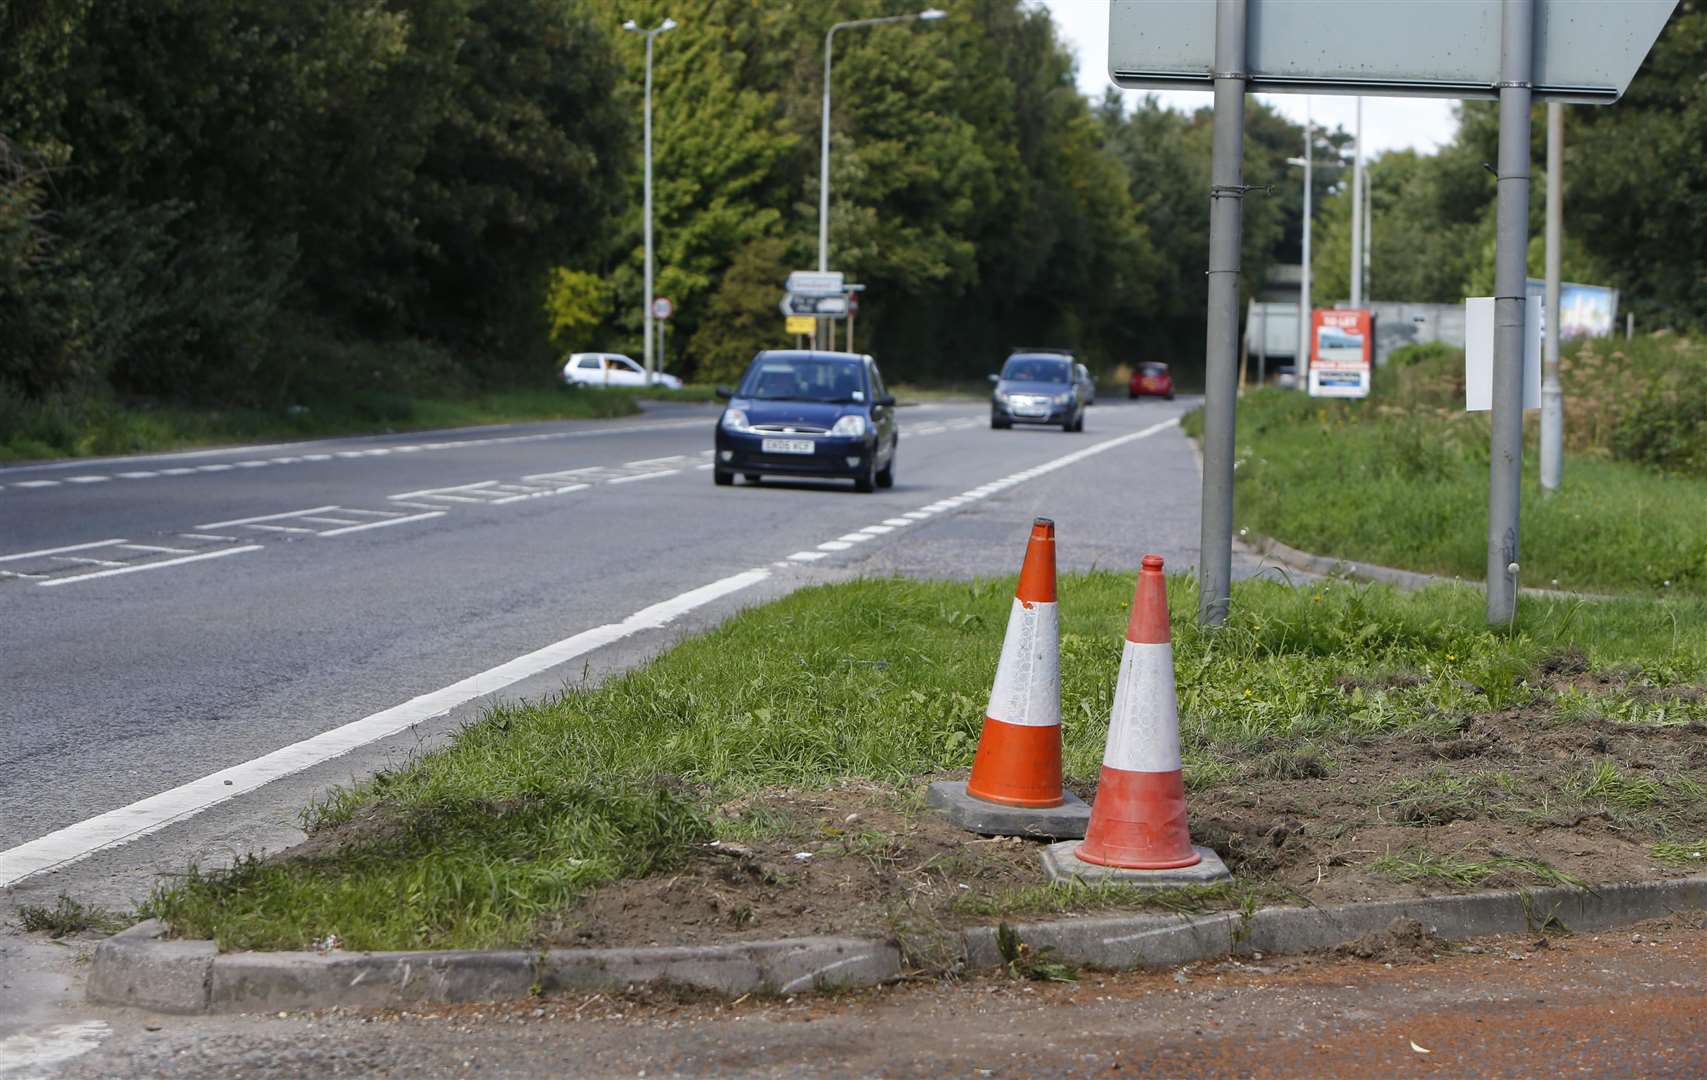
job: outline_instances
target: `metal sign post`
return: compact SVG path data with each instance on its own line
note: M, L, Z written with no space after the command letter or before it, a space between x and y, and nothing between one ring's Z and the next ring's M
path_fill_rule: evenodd
M1204 465L1199 621L1216 626L1226 617L1230 584L1238 283L1242 196L1243 94L1251 92L1498 99L1501 103L1496 266L1496 320L1488 539L1488 620L1506 624L1515 614L1518 566L1518 483L1521 472L1521 405L1531 99L1608 105L1620 97L1678 3L1673 0L1383 0L1110 0L1109 67L1111 81L1127 89L1211 89L1215 96L1203 453ZM1324 48L1323 28L1356 47ZM1354 245L1352 280L1360 285L1358 258Z
M1246 49L1246 0L1218 0L1215 11L1214 116L1211 173L1211 207L1208 278L1205 415L1202 446L1204 463L1200 534L1199 619L1208 625L1219 625L1226 617L1230 598L1233 477L1237 367L1235 354L1239 333L1240 254L1244 189L1242 170Z
M1563 329L1560 307L1562 244L1562 105L1551 101L1547 107L1547 176L1545 234L1545 328L1544 333L1545 361L1540 428L1540 483L1543 493L1556 493L1561 483L1563 414L1562 391L1559 379L1559 352Z

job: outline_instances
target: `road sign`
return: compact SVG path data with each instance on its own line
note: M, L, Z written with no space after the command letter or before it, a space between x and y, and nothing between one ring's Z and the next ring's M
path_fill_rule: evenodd
M785 292L802 296L842 296L844 292L844 273L837 271L797 271L789 274L785 286Z
M810 316L822 318L843 318L848 312L848 299L841 295L802 295L791 293L784 296L779 307L785 316Z
M809 335L815 332L817 322L816 318L810 315L789 315L786 320L786 330L788 334Z
M1491 296L1466 298L1465 349L1465 375L1466 411L1491 411L1493 404L1493 377L1495 301ZM1525 306L1525 338L1524 343L1522 409L1538 409L1541 405L1541 321L1544 305L1538 298L1529 298Z
M1366 309L1315 309L1312 314L1312 354L1309 360L1307 390L1309 396L1362 398L1369 396L1373 339L1371 313Z
M1248 0L1246 63L1249 92L1412 96L1495 99L1499 97L1502 0ZM1532 94L1537 99L1608 105L1622 94L1676 6L1676 0L1535 0ZM1143 89L1212 89L1216 0L1113 0L1110 6L1108 71L1118 87Z
M652 313L654 318L661 320L669 320L673 314L673 303L668 297L656 297L652 303Z

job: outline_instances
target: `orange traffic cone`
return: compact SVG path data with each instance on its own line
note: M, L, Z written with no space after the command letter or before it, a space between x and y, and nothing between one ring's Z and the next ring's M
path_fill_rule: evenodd
M1065 838L1083 837L1090 807L1062 786L1059 659L1054 522L1037 517L1031 532L969 781L939 781L928 786L927 799L960 826L981 834Z
M1056 844L1045 853L1045 865L1053 879L1110 877L1126 880L1160 879L1156 883L1221 880L1231 876L1214 852L1192 846L1187 825L1171 641L1162 557L1147 554L1142 561L1127 631L1099 785L1084 840L1077 844Z
M1059 655L1054 522L1037 517L1032 528L1007 627L1006 634L967 791L972 797L1009 806L1042 808L1062 805Z

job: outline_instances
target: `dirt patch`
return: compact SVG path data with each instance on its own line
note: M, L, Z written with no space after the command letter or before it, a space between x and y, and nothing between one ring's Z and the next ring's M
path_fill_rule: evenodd
M957 906L965 897L998 893L1040 881L1039 845L1025 840L977 838L884 788L861 786L828 791L767 793L717 808L720 820L737 823L736 834L755 822L758 835L714 842L695 850L684 867L648 879L612 883L594 890L543 935L550 944L573 946L690 944L803 935L890 934L906 938L965 921Z
M1432 960L1451 951L1452 946L1416 920L1401 916L1394 919L1386 929L1369 932L1335 950L1336 955L1390 963L1396 962Z

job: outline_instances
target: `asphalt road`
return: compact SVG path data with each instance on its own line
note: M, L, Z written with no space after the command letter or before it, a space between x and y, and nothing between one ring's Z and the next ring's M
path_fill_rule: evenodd
M639 420L564 423L0 469L0 880L14 899L66 890L119 906L144 898L156 874L293 841L296 811L315 794L454 729L488 698L478 693L440 716L406 714L390 739L357 732L353 748L271 782L246 763L391 709L544 647L608 629L640 611L720 581L729 592L653 626L569 648L569 659L497 689L532 696L645 656L687 631L803 583L859 573L1013 573L1032 515L1055 516L1065 565L1133 566L1144 551L1160 550L1178 567L1196 561L1198 473L1173 420L1188 402L1099 405L1082 435L1049 430L989 431L981 403L931 404L903 409L897 487L863 496L844 485L780 484L714 489L709 474L711 407L663 407ZM150 814L136 805L204 779L226 790L180 793ZM140 816L91 831L89 820L122 811Z
M1098 405L1081 435L1046 428L991 432L982 402L931 403L903 409L896 487L865 496L840 483L714 487L708 474L714 407L666 406L633 420L532 425L0 468L0 1040L51 1037L75 1046L79 1023L127 1031L152 1021L82 1004L80 952L15 932L15 910L68 894L82 902L128 911L164 876L295 843L300 808L326 791L441 741L497 697L534 697L631 665L741 609L807 584L862 575L960 576L1016 573L1033 516L1055 517L1063 568L1132 567L1151 550L1183 570L1198 557L1198 468L1176 421L1192 402ZM0 1066L49 1053L27 1043Z

